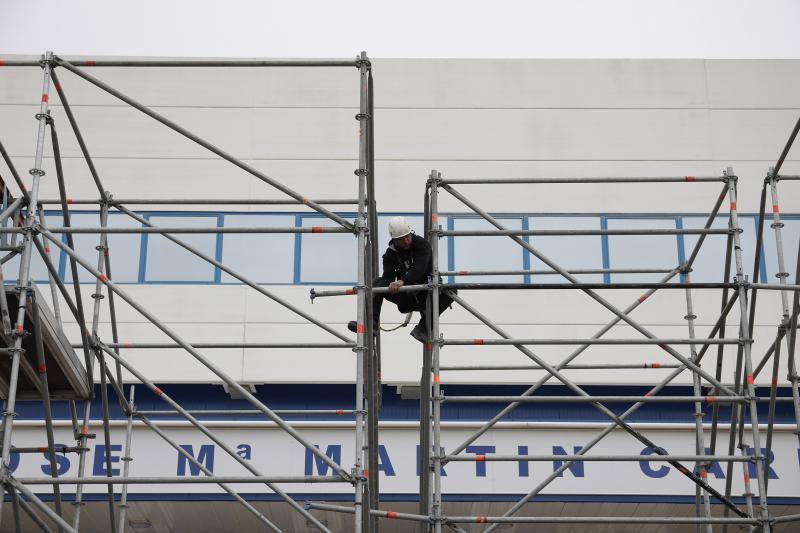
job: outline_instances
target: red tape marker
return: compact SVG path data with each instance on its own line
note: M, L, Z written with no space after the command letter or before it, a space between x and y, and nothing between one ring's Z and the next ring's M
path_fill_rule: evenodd
M344 410L340 409L337 409L336 412L337 415L342 415L344 414Z
M0 60L0 67L4 66L6 65L6 61L4 60Z
M745 472L743 476L744 480L745 483L749 483L750 479L750 478L749 474Z
M397 512L392 511L388 511L386 517L389 519L396 519L397 517Z
M715 402L716 401L716 397L712 395L711 396L707 396L706 399L707 403L711 404Z
M88 67L95 66L96 66L96 61L92 60L88 60L83 64Z
M654 368L661 368L661 364L659 363L652 363L651 367Z
M473 342L474 345L483 345L484 343L484 339L474 339Z
M707 479L708 475L707 471L705 469L701 469L703 470L700 470L699 474L702 479Z
M89 434L89 430L88 426L84 426L81 431L82 436L83 435L87 435Z
M47 451L47 448L45 447L39 447L38 450L39 452L43 453Z
M459 275L467 275L468 273L468 271L464 270L458 272Z
M433 379L434 384L440 384L440 376L434 374Z
M46 373L46 366L45 364L42 364L38 365L38 370L40 374L42 374Z
M363 472L364 477L367 478L369 477L369 471L368 469L364 469Z
M320 226L316 226L312 227L312 233L322 233L322 227Z
M486 460L486 456L484 455L476 455L475 457L475 461L478 462L485 462Z
M646 300L648 296L646 295L641 295L638 299L638 300L640 303L645 301Z
M363 324L357 324L357 333L362 334L360 333L364 333L364 328Z
M67 198L66 201L67 204L71 204L73 203L73 199L71 198Z
M438 220L438 215L434 214L431 214L431 221L433 222L437 222Z
M752 375L748 375L746 379L748 384L751 384L751 386L754 382L754 376Z
M49 98L48 94L43 94L42 93L41 102L46 103L48 102Z
M696 176L685 176L685 181L690 182L694 182L696 178L694 177Z
M99 280L102 281L107 281L108 279L106 275L101 273L99 276Z
M154 387L154 393L159 396L163 395L163 391L159 388L158 387Z
M730 211L736 211L737 209L737 203L735 202L731 202L730 205Z
M345 291L345 295L353 295L355 293L354 289L346 289Z
M24 332L23 331L23 326L21 325L17 325L17 331L20 333Z
M488 518L485 516L479 516L477 517L476 518L476 523L486 523L488 522Z
M773 204L773 213L779 213L779 205L777 204Z

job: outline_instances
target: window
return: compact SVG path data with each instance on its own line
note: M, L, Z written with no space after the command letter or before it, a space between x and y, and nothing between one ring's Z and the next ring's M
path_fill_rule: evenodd
M206 282L210 283L215 281L215 267L177 244L158 234L145 234L146 258L145 282ZM162 227L216 227L220 218L216 215L208 216L176 215L151 215L146 217L151 224ZM215 257L218 244L221 240L219 234L176 234L175 236L208 256Z
M353 285L357 280L357 238L351 233L306 233L301 235L300 282L307 283L332 283ZM302 216L302 227L320 226L325 227L341 227L335 221L318 216ZM352 221L354 217L344 217Z
M525 249L509 237L505 236L456 236L453 241L454 270L523 270ZM462 230L496 230L497 228L484 219L453 217L453 229L457 231ZM489 276L470 276L461 278L456 281L473 282L521 283L525 281L522 275L493 275ZM499 222L509 230L522 230L522 220L520 216L515 218L498 218Z
M727 235L707 235L692 266L691 282L728 282L736 275L735 257L731 256L731 265L728 278L724 279L725 262L727 241ZM741 241L743 265L746 273L751 279L754 262L755 243L756 243L754 217L739 216L739 222L742 232L740 237ZM684 216L682 225L687 229L699 229L704 227L708 216ZM696 235L683 235L685 261L688 260L700 236ZM729 225L729 215L718 215L712 224L711 229L727 229Z
M678 244L677 235L608 235L609 267L613 269L673 269L679 265ZM609 218L607 220L607 229L676 229L676 219L672 217L668 218ZM665 274L657 273L643 274L612 274L610 278L612 282L622 283L631 282L658 282Z
M112 277L115 282L137 282L139 278L139 262L142 234L108 234L108 243ZM96 249L100 242L100 233L93 234L73 234L75 250L82 258L86 259L93 268L97 269L98 253ZM101 227L99 213L72 213L70 218L71 226L76 227ZM117 213L109 213L108 220L108 227L139 227L142 225L125 214ZM72 274L69 259L63 252L61 258L61 269L65 282L72 283ZM79 282L94 282L96 278L79 265L77 265ZM48 225L63 226L63 219L59 216L51 223L48 218ZM65 236L62 241L66 240Z
M257 283L292 283L294 275L294 251L296 234L290 233L280 234L276 233L264 234L238 234L231 233L223 235L222 254L222 262L231 269ZM224 227L294 227L296 219L295 215L229 214L225 214L224 219ZM240 283L237 279L222 271L221 279L222 283Z
M602 248L602 238L598 235L580 236L530 236L532 246L562 268L567 270L584 269L603 269ZM599 217L581 216L549 216L545 217L529 217L529 225L532 230L599 230L601 226ZM546 274L531 277L532 283L563 283L568 281L560 274ZM582 274L574 276L581 282L594 283L603 283L603 274ZM532 270L553 270L536 257L531 255Z

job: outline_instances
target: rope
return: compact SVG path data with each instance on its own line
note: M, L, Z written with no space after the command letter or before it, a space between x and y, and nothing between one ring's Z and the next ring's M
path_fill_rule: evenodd
M412 312L407 313L405 318L403 322L397 326L392 328L388 328L380 327L381 331L389 332L392 331L396 330L402 327L406 327L409 323L413 314L413 310Z

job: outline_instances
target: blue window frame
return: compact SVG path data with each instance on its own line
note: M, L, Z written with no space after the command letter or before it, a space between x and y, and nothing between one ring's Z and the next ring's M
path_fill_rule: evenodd
M352 234L182 234L177 236L257 283L280 284L353 285L356 280L356 241ZM523 237L536 249L567 270L611 268L674 268L688 258L699 237L695 235L625 236L541 236ZM239 283L235 279L158 234L109 234L113 279L120 283ZM446 237L439 241L439 266L443 270L550 270L543 262L507 237L491 236ZM576 215L556 214L548 215L502 214L497 216L508 228L541 230L554 229L641 228L702 228L707 218L703 215ZM224 227L262 226L267 227L335 227L336 223L318 214L278 213L148 212L141 215L156 226ZM726 235L708 235L693 265L692 280L696 282L722 282L726 241ZM794 276L800 238L800 215L782 215L786 270ZM769 214L765 222L761 282L773 282L778 269L775 240ZM755 250L757 217L753 215L740 215L742 254L746 274L751 275ZM378 249L381 256L389 240L388 220L398 214L406 216L416 234L423 235L423 216L418 213L384 213L378 216ZM483 281L541 283L564 282L559 275L521 276L498 276L450 277L447 281ZM449 230L493 229L484 219L462 214L440 215L440 224ZM584 274L575 276L583 282L631 282L660 280L664 274ZM77 252L96 266L99 236L95 234L74 234ZM99 226L99 214L96 210L72 212L72 222L75 227ZM60 278L71 283L71 274L66 255L52 247L51 257L58 268ZM139 223L123 214L111 212L108 219L110 227L136 227ZM32 272L35 282L47 282L47 272L37 253L32 257ZM5 278L12 283L18 273L19 257L2 264ZM46 213L47 224L51 227L64 225L59 211ZM727 228L728 215L717 216L711 228ZM79 268L81 283L94 283L92 276ZM347 219L354 220L355 213L339 213Z

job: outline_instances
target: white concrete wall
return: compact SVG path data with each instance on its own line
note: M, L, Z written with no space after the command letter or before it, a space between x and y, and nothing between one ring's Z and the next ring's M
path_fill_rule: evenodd
M800 61L633 60L376 60L376 177L380 210L420 212L424 181L432 167L451 177L718 175L730 165L740 177L739 211L755 213L763 176L778 155L800 110ZM91 73L309 197L355 197L357 76L353 69L151 69L94 69ZM116 197L281 198L280 193L63 70L59 74L104 183ZM334 339L244 286L149 285L123 287L176 331L193 341L277 341ZM708 213L720 189L712 183L626 186L462 187L462 192L490 211L537 213ZM462 295L517 336L590 336L613 316L586 296L577 292L522 291ZM344 350L317 351L215 350L205 354L232 376L247 382L348 382L354 379L353 354ZM0 137L23 173L31 166L40 88L39 69L0 68ZM216 379L179 350L125 352L150 378L166 382L202 382ZM648 300L632 315L658 335L676 337L686 336L683 293L672 290ZM403 331L384 335L384 382L411 383L419 377L420 346ZM68 185L73 198L97 197L94 187L56 96L52 95L53 113L59 129ZM354 299L326 299L310 305L307 286L267 288L344 331L344 323L354 315ZM442 353L442 364L523 364L527 359L512 348L447 347ZM670 362L669 356L652 347L618 348L594 346L575 362ZM754 352L760 356L773 335L781 310L775 294L761 294ZM118 305L122 340L145 341L165 338L122 302ZM579 382L647 383L667 374L667 369L644 372L573 372ZM539 373L518 371L445 374L445 381L528 383ZM491 336L461 309L445 314L442 329L448 337ZM716 320L720 298L697 291L694 298L701 336ZM783 211L800 214L800 196L794 183L781 185ZM623 308L635 299L639 292L605 290L603 294ZM57 193L52 162L48 157L42 196L53 198ZM534 348L551 362L559 362L571 347ZM800 175L800 151L794 149L783 170ZM456 201L443 193L440 206L451 213L464 211ZM383 320L396 321L400 316L388 305ZM633 331L619 329L617 336L634 337ZM735 349L727 348L729 363L735 358ZM0 173L10 178L1 162Z

